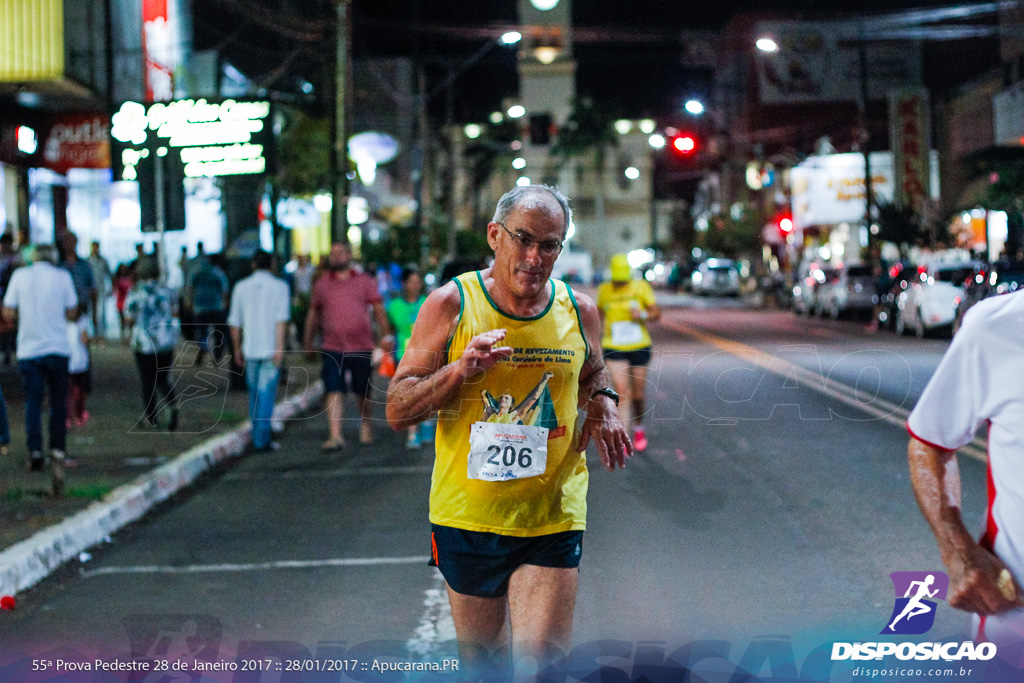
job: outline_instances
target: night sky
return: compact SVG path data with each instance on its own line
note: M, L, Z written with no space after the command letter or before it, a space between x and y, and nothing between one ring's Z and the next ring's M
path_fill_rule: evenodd
M880 14L901 9L953 5L947 0L799 0L771 1L737 0L723 2L682 0L576 0L573 9L579 93L601 99L612 111L625 116L656 116L674 111L688 95L706 95L710 76L706 71L684 69L680 63L680 35L683 30L720 29L732 15L742 12L791 16L796 12L815 18L854 14ZM271 90L296 91L298 74L317 85L330 79L332 4L327 0L206 0L194 3L196 48L222 47L230 59L249 77L268 85ZM462 63L492 36L516 25L516 0L355 0L353 4L353 53L355 58L379 56L420 56L432 84L441 82L449 66ZM455 120L479 120L517 90L514 51L497 47L456 81ZM439 116L440 106L434 102L433 113Z

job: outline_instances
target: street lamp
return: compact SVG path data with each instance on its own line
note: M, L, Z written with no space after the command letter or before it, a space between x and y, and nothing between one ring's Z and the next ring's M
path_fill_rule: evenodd
M858 64L859 90L857 99L858 121L858 130L859 134L857 144L861 147L864 165L865 209L864 224L868 231L868 242L870 247L872 233L871 228L873 221L873 199L872 176L869 151L867 144L869 132L867 105L868 101L868 83L866 45L866 37L864 33L864 24L862 20L859 25L856 43L858 50ZM768 53L778 53L780 48L776 41L768 36L762 36L756 40L755 45L758 50Z
M429 134L427 119L427 103L441 91L446 91L449 98L449 104L446 108L446 116L450 125L452 109L452 86L459 76L482 59L497 45L514 45L522 40L522 33L512 30L488 41L467 59L454 69L450 69L447 78L430 92L426 92L421 86L420 95L418 99L418 132L420 153L416 156L416 166L414 170L416 205L416 224L420 237L420 262L426 265L429 248L429 235L427 229L427 218L424 211L425 187L423 180L423 172L429 165L424 157L428 154ZM448 252L453 255L455 247L455 237L454 230L449 230ZM490 118L493 123L500 123L503 115L499 112L493 112ZM422 83L424 77L421 70L420 77Z

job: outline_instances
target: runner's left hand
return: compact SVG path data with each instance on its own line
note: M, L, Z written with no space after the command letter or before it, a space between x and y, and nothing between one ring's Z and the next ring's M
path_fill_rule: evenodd
M632 443L619 417L614 403L606 397L598 396L587 403L587 415L580 438L579 452L584 452L592 438L596 446L602 465L610 471L614 471L616 467L624 469L626 461L633 453Z

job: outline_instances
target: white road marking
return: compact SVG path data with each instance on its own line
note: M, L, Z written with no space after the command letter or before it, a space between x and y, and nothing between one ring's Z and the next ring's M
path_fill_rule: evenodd
M856 388L823 376L779 357L751 346L704 331L692 325L676 321L663 321L662 325L681 333L695 338L783 377L796 379L805 387L856 408L876 418L905 430L910 411L901 406L876 396L868 403L858 400ZM976 437L973 441L959 450L963 455L987 463L987 444L984 438Z
M407 648L411 656L415 656L424 661L428 661L437 656L441 643L448 643L457 640L444 580L440 572L436 568L431 587L426 590L424 603L425 609L414 635L407 643Z
M262 478L289 479L320 479L365 476L409 475L416 474L430 474L433 469L429 464L422 466L416 466L341 468L330 470L300 471L263 471L231 472L225 475L222 479L226 481L247 480Z
M82 571L80 576L87 578L103 575L126 574L177 574L260 571L283 569L298 569L417 564L427 564L429 556L407 556L401 557L350 558L337 558L318 560L278 561L241 564L231 564L143 566L102 567L94 570Z

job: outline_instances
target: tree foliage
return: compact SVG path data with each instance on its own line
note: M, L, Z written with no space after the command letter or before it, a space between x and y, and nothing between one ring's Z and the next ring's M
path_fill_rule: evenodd
M603 169L605 155L609 149L617 146L618 138L613 125L615 118L611 111L589 98L574 98L571 112L565 123L560 129L551 150L552 156L563 161L582 157L593 153L598 174Z
M1012 258L1020 258L1024 247L1024 163L1004 163L997 167L993 175L995 181L990 184L986 198L986 205L988 209L1006 211L1008 219L1008 232L1004 252Z
M328 119L315 118L296 112L287 125L279 140L280 166L278 177L281 193L286 196L306 196L328 191L332 188L330 168L331 124Z
M707 230L697 233L697 242L700 247L711 253L730 258L739 258L757 250L760 244L760 227L756 212L747 210L734 216L729 213L720 213L709 217Z
M877 207L877 222L879 229L877 239L895 244L904 259L908 256L910 248L916 246L928 249L935 249L954 246L955 241L950 232L948 220L934 220L927 223L923 221L919 213L911 208L892 203L880 202Z
M920 219L918 215L912 208L900 206L890 202L879 202L877 206L877 223L880 229L876 237L880 240L890 242L896 245L902 256L906 257L910 247L920 243L923 236Z

